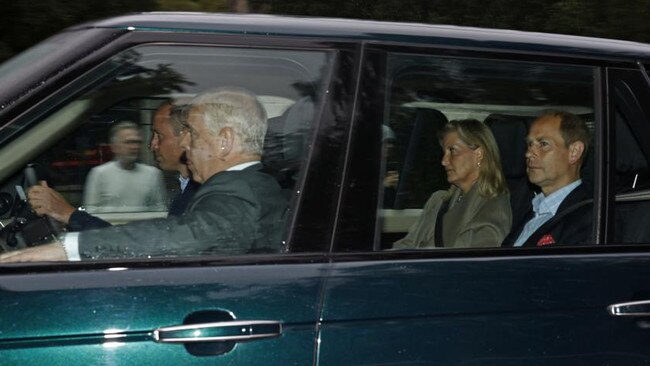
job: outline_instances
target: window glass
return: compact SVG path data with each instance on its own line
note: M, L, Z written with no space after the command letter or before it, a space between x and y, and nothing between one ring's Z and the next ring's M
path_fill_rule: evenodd
M624 244L648 243L650 239L650 232L644 216L650 206L650 171L648 161L650 154L648 147L650 142L650 113L644 101L650 99L650 89L641 72L637 70L615 70L610 70L612 93L614 104L614 146L615 164L613 170L613 180L615 195L615 217L613 242Z
M6 134L2 154L14 158L0 164L0 176L4 181L3 191L12 192L23 175L19 169L32 162L39 179L43 179L73 207L84 206L87 214L115 225L143 219L159 219L150 226L143 222L133 229L128 226L103 229L106 235L92 236L87 229L94 226L73 227L55 223L69 232L78 232L80 259L101 259L279 252L284 249L282 239L291 195L307 153L307 140L311 132L315 106L320 103L332 54L322 51L147 45L125 51L106 62L36 108L37 112L12 124L11 139ZM243 156L242 161L261 161L258 182L247 182L250 186L233 183L234 193L215 188L212 193L236 198L224 202L224 212L215 209L192 215L209 203L182 196L185 189L196 191L200 186L178 177L197 170L194 180L203 183L232 165L230 158L215 158L215 145ZM248 125L258 115L245 99L237 99L215 113L209 106L222 104L207 101L198 109L191 102L196 95L217 88L226 88L233 93L251 93L267 117L263 122L266 131ZM177 122L176 129L161 131L155 121L165 103L170 103ZM38 235L35 239L27 233L20 234L3 245L5 250L19 249L49 239ZM190 118L201 113L200 121L214 120L212 127L202 130ZM237 223L256 222L254 227L233 227ZM16 213L15 209L4 214L8 223ZM180 199L188 208L173 211ZM224 126L231 128L232 135L222 135ZM168 141L173 141L174 154L169 151ZM134 243L150 241L135 249ZM222 235L210 235L220 227ZM274 185L265 195L264 186ZM244 173L229 173L237 178ZM21 135L14 139L15 131Z
M387 57L387 85L382 138L382 176L380 180L380 201L381 249L395 248L434 247L431 240L440 234L437 246L458 248L475 247L498 247L510 231L526 222L532 196L540 188L529 183L526 171L526 138L530 125L539 115L550 110L568 112L585 121L591 134L594 129L594 69L586 67L472 59L393 53ZM441 133L450 120L477 120L495 140L508 193L493 200L475 199L473 191L458 189L463 180L463 160L454 160L453 154L472 153L473 146L461 146L460 150L451 142L442 147ZM593 183L593 159L590 153L584 155L582 171L583 187L591 187ZM430 222L446 222L441 233ZM403 241L410 227L417 234ZM450 157L444 167L442 161L446 150ZM438 221L440 211L448 218ZM591 239L591 222L587 233ZM459 184L450 185L449 179Z

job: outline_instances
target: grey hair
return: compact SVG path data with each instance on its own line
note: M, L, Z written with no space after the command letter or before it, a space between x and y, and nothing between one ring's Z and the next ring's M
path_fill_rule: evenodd
M124 121L116 124L111 127L109 134L111 143L117 143L117 137L118 133L122 130L129 129L133 129L139 132L140 130L137 124L134 123L130 121Z
M253 93L241 88L223 87L203 92L194 97L190 103L193 110L198 107L203 116L203 120L207 127L216 135L221 129L227 127L232 128L242 141L242 153L261 155L263 151L263 146L267 128L267 117L265 109Z

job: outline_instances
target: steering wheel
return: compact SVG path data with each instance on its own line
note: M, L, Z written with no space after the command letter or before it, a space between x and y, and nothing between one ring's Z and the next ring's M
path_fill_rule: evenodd
M57 238L62 230L62 225L50 217L37 215L32 209L27 200L27 190L39 182L36 164L28 164L24 171L22 185L16 185L16 195L13 201L12 209L13 217L9 224L8 224L0 230L0 251L7 251L21 249L51 242Z

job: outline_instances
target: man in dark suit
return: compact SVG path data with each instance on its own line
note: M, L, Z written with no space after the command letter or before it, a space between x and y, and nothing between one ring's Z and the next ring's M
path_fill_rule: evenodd
M589 142L589 131L584 121L576 115L566 112L547 112L536 119L531 126L527 138L528 147L526 152L527 174L530 181L542 190L532 199L526 219L505 238L503 245L517 247L561 245L580 245L589 244L591 240L593 207L591 194L580 178L580 169L588 150Z
M179 174L179 192L172 201L169 208L169 215L181 215L185 210L187 206L200 184L192 180L191 173L186 164L186 158L180 143L182 136L182 132L187 116L187 111L184 105L179 100L167 102L161 106L153 120L152 129L152 138L150 142L150 149L154 154L160 168L166 171L177 171Z
M255 96L241 89L223 88L197 95L192 101L181 144L187 155L187 165L196 181L202 184L190 202L184 214L180 216L170 216L166 219L148 220L100 229L66 234L59 242L0 255L0 262L82 260L135 258L279 252L283 249L282 240L287 209L287 198L274 178L262 172L260 160L267 126L265 111Z
M180 145L182 126L185 112L182 105L177 101L168 100L159 107L154 114L152 121L152 136L149 147L154 154L160 168L166 171L174 171L179 173L179 193L173 198L168 211L168 215L181 215L194 194L200 185L191 179L191 174L185 163L184 153ZM81 231L111 226L110 223L88 213L82 209L76 209L65 200L59 193L48 187L46 183L42 181L41 186L34 186L29 192L29 203L39 215L47 215L67 225L68 231Z

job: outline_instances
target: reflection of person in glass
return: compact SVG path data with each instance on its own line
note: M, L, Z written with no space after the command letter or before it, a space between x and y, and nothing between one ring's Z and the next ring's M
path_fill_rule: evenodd
M149 211L165 211L165 191L163 183L162 172L154 167L138 163L142 141L138 126L131 122L121 122L112 127L110 135L111 149L114 155L114 160L94 168L89 172L84 189L84 205L89 212L126 212Z
M287 206L287 196L273 177L263 172L260 160L267 127L266 112L255 96L241 89L222 88L200 94L191 100L188 120L180 143L187 155L187 164L197 182L202 183L183 214L162 219L147 220L101 229L65 234L62 242L39 246L0 255L0 262L51 261L136 258L281 252Z
M450 121L443 129L441 142L444 153L442 164L446 170L448 182L452 185L449 190L434 192L427 202L421 215L405 237L395 243L394 248L460 247L480 247L499 246L510 230L512 217L507 188L501 166L497 144L489 128L476 119Z
M161 170L179 172L179 187L178 192L171 202L168 213L170 215L181 215L197 189L201 185L191 180L191 175L184 161L184 153L180 145L182 126L186 118L185 108L176 101L169 100L161 104L153 115L152 122L152 137L150 143L150 149L154 154ZM82 210L77 209L68 203L62 195L47 186L46 181L29 189L29 203L38 215L47 215L66 225L69 231L81 231L106 227L110 226L111 224Z

